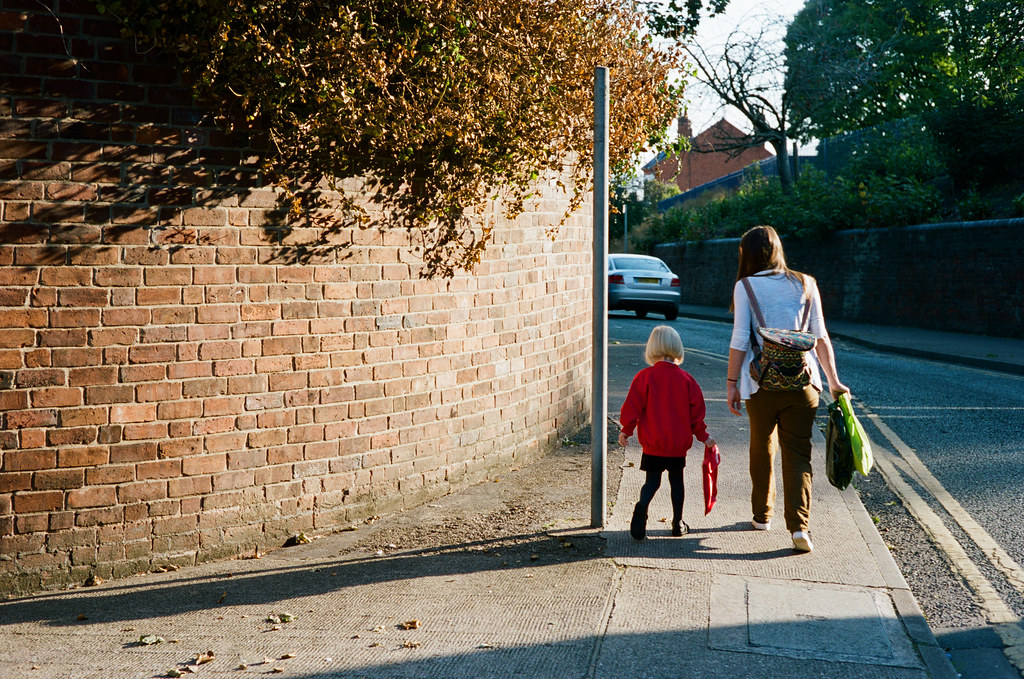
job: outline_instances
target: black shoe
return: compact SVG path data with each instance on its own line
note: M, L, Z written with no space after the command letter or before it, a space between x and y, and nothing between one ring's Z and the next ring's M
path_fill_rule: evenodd
M647 512L639 503L635 506L630 525L630 531L631 535L634 539L639 541L645 539L646 535Z
M681 536L689 532L689 527L685 522L677 521L673 521L671 535L677 537Z

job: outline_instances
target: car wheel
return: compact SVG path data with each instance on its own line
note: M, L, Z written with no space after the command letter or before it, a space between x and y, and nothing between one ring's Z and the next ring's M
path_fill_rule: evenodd
M635 313L637 317L638 318L642 319L646 317L648 312L645 310L636 310Z
M678 308L673 306L666 308L664 314L667 321L673 321L677 319L678 315Z

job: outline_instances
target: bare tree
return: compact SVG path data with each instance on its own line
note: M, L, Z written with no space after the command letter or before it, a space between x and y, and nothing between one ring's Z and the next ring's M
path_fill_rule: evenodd
M682 46L696 67L696 80L712 91L722 102L721 108L731 107L743 115L753 128L753 132L744 136L718 138L715 150L739 155L743 150L770 144L776 155L781 186L786 192L792 188L793 178L789 160L788 142L791 136L785 82L785 59L781 37L785 34L785 23L781 17L760 17L747 22L733 30L720 48L706 48L694 41Z

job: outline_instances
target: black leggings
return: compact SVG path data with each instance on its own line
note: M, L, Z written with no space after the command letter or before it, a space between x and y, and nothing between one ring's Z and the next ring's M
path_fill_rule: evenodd
M676 470L667 470L670 486L673 511L673 523L681 522L685 493L683 479L683 467ZM645 513L660 486L661 480L661 470L656 471L648 470L646 474L646 481L641 489L639 504Z

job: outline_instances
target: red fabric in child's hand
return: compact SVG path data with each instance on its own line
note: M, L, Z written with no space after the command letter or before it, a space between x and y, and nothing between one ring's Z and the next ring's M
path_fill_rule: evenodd
M718 481L718 469L720 458L718 447L716 445L712 447L705 447L704 458L702 465L703 489L705 504L705 516L711 511L717 499Z

